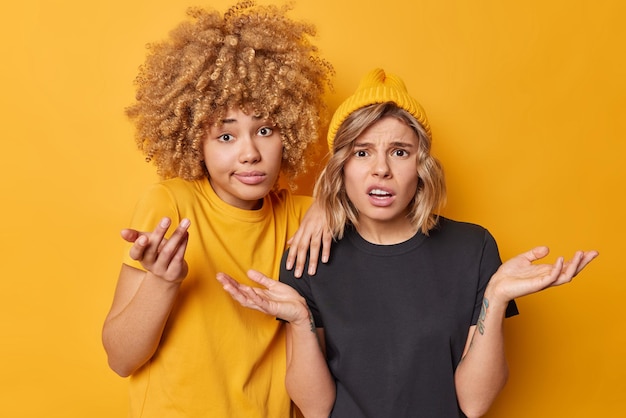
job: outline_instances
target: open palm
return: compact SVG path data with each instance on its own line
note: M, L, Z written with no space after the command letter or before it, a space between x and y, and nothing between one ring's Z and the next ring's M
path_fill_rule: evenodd
M216 278L230 295L235 300L245 307L258 310L267 314L272 315L289 322L295 323L299 321L309 321L308 316L308 309L305 301L295 289L285 284L267 277L258 271L250 270L247 275L251 280L261 285L263 287L253 287L240 283L225 273L218 273Z
M554 264L533 263L549 255L548 247L537 247L527 252L519 255L502 264L492 278L490 286L494 286L498 294L510 300L537 292L549 287L561 285L569 282L598 255L598 251L577 251L572 259L564 261L563 257L559 257Z

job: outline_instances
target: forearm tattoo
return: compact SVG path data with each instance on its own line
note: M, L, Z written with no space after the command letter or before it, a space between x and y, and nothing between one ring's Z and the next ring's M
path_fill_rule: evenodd
M316 328L313 316L311 311L309 307L307 305L308 315L309 313L310 326L311 332L316 333Z
M489 305L489 302L487 298L483 298L482 305L478 320L476 325L478 332L483 336L485 329L484 321L486 317L486 312ZM474 343L475 337L475 332L472 337L468 351L472 349ZM459 361L462 362L464 357Z
M486 313L487 309L489 305L489 302L487 298L483 298L482 306L477 323L477 328L480 334L483 335L485 330L484 319L485 321Z

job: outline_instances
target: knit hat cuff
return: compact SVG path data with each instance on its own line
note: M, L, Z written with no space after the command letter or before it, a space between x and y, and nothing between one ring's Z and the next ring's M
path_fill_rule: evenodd
M426 114L424 110L417 100L410 96L403 81L397 76L390 74L385 74L385 71L381 69L374 69L365 76L354 94L346 99L337 109L332 118L329 127L327 138L329 148L332 152L334 139L340 126L350 114L359 109L374 104L392 102L412 115L424 128L429 137L431 136L430 126Z

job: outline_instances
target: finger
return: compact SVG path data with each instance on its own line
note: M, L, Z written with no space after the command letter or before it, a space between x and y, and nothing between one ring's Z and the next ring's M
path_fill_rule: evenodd
M188 231L185 231L183 236L182 237L179 245L173 257L172 261L178 262L182 262L184 259L185 254L188 243L189 238L189 234Z
M129 228L125 229L121 229L120 234L125 241L130 242L135 242L136 239L141 235L139 231L132 229Z
M310 246L309 250L309 254L308 275L315 275L319 257L322 237L321 234L317 234L317 235L313 237Z
M577 274L578 268L581 262L583 257L583 252L579 251L575 253L573 258L564 264L564 267L562 267L562 272L559 277L555 285L560 285L571 281L573 277Z
M562 257L558 257L549 275L551 285L552 284L553 284L563 277L564 262L564 258Z
M164 238L166 233L171 225L171 219L167 217L163 217L159 222L155 228L152 233L153 238L154 238L160 242Z
M593 250L592 251L588 251L584 252L581 261L578 266L576 273L577 274L599 255L598 251Z
M523 256L527 258L530 262L533 262L541 259L545 257L549 254L549 248L546 246L538 246L523 254Z
M140 235L134 242L129 251L129 256L134 260L140 261L144 258L146 250L148 246L149 242L148 238L144 235Z
M168 241L168 239L167 238L163 238L159 243L159 246L158 244L156 253L160 253L165 245Z
M291 246L294 240L294 238L293 237L288 240L288 245L290 245L286 261L285 266L287 270L291 270L294 266L294 262L295 262L297 252L294 246Z
M220 272L216 274L216 278L223 286L228 292L234 295L238 294L242 298L247 298L251 296L256 299L256 294L253 288L244 284L240 283L225 273Z
M184 238L176 250L172 259L170 263L167 268L170 275L174 276L179 279L186 278L188 271L188 266L185 260L185 254L188 243L188 239L189 235L186 231Z
M236 300L243 305L247 303L247 297L245 293L246 286L241 284L229 276L223 273L217 273L216 278L222 285L225 291L226 291Z
M267 313L268 302L264 299L260 293L261 289L252 287L235 282L235 286L231 287L228 284L225 288L235 300L245 307L254 309L262 312Z
M276 281L270 278L269 278L260 272L255 270L250 270L247 272L247 276L253 281L265 287L265 288L269 288L276 283Z
M329 229L325 229L323 233L322 240L322 263L327 263L329 259L330 255L330 251L333 239L331 232Z
M296 248L296 256L294 274L295 278L301 278L304 271L305 263L306 265L307 254L309 251L309 247L310 243L307 241L306 245L301 243Z
M159 222L153 231L149 235L149 241L150 245L147 246L144 253L143 258L152 262L157 259L157 257L162 246L162 242L164 239L166 233L170 226L171 220L167 217L163 217Z
M247 295L243 292L243 288L240 284L235 282L235 284L229 284L223 285L224 290L231 295L232 298L240 304L245 307L250 307L249 299Z
M187 230L190 225L189 219L183 218L173 233L167 241L162 247L158 254L158 261L164 266L169 266L181 245L186 242L188 235Z
M216 275L216 279L223 285L228 284L232 284L234 281L234 279L225 273L221 272L218 272Z

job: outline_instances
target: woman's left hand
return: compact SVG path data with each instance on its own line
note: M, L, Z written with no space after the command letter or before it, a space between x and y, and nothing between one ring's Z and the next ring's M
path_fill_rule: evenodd
M594 259L598 256L598 251L577 251L571 260L565 261L563 257L559 257L554 264L534 264L534 262L546 257L549 253L548 247L541 246L519 255L502 264L492 278L488 287L499 298L504 302L540 291L550 287L557 286L568 283Z
M261 285L263 287L253 287L240 283L225 273L218 273L216 277L223 287L225 291L229 293L231 297L245 307L254 309L292 323L304 322L306 324L310 324L309 311L305 299L294 289L288 285L272 279L255 270L249 270L247 274L251 280Z

